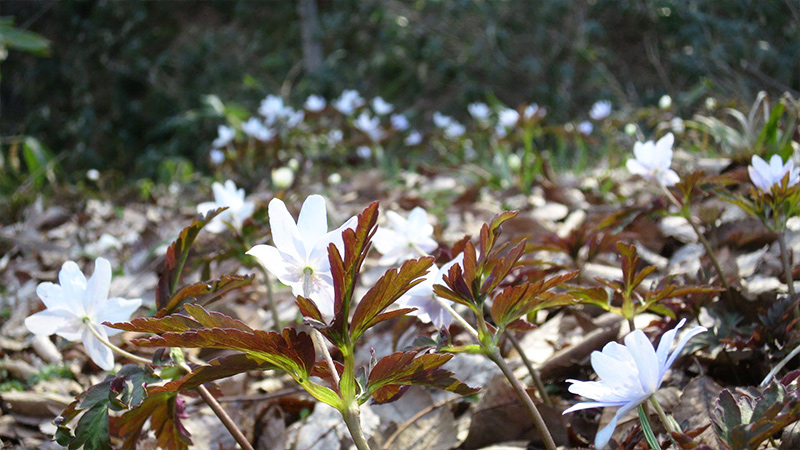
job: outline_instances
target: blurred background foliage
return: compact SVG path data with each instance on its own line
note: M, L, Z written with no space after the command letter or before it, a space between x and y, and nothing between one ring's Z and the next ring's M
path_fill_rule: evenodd
M38 33L51 42L46 56L3 47L0 135L6 140L19 136L36 136L58 160L66 173L83 173L90 168L121 171L128 176L156 176L159 160L180 157L199 162L208 150L223 114L203 101L210 94L252 111L267 93L279 94L298 107L309 93L321 94L330 100L349 87L360 90L366 97L381 95L420 122L437 109L457 118L466 117L466 105L473 101L499 101L512 107L532 102L546 106L553 120L582 120L595 100L610 99L615 109L653 105L666 93L674 99L677 113L695 111L708 95L738 105L750 105L760 90L778 94L800 92L800 6L797 1L717 0L550 0L546 1L416 0L316 0L320 31L315 37L322 49L321 67L313 73L304 69L300 16L297 2L229 2L6 1L0 14L14 18L18 30Z

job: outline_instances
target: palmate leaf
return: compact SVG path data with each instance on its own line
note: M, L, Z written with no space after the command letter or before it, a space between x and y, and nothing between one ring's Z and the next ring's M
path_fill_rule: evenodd
M228 274L216 279L197 283L185 286L176 292L169 300L168 304L157 312L155 317L163 317L175 311L183 304L190 301L193 301L201 305L206 305L221 296L230 291L250 284L254 279L254 275L242 275Z
M517 263L522 256L525 250L525 242L522 242L510 250L506 256L502 258L498 258L491 262L491 268L481 287L480 292L483 295L493 291L505 278Z
M380 322L402 315L411 310L408 309L384 313L385 309L391 305L411 288L423 281L422 276L428 272L433 262L432 256L418 259L406 261L401 267L388 270L362 298L355 310L350 327L350 334L353 341L357 340L366 330Z
M486 260L496 243L496 241L500 234L500 226L505 222L517 216L519 211L504 211L492 217L494 218L487 224L484 224L481 229L479 242L481 251L482 260Z
M55 421L57 427L56 438L58 443L70 449L89 448L110 449L109 414L110 410L118 411L138 407L146 398L146 385L160 380L149 367L140 367L132 364L124 366L116 375L109 375L104 381L92 386L76 398L62 413ZM69 428L69 423L82 413L73 433Z
M342 234L344 251L344 255L341 254L335 245L331 244L329 248L329 259L334 287L334 317L330 325L321 331L335 342L342 342L348 331L347 326L354 288L357 282L361 267L371 246L371 239L377 229L378 209L378 202L373 202L358 216L355 230L347 228ZM301 306L301 311L309 312L315 320L313 308ZM311 301L306 299L303 303L308 303Z
M174 392L152 392L138 408L125 412L121 417L113 422L115 435L124 438L122 450L134 450L143 434L143 429L149 418L150 428L154 433L159 447L170 450L186 450L192 443L189 433L180 421L186 417L183 400Z
M421 385L434 387L452 392L461 395L468 395L476 393L479 389L472 388L453 377L454 373L440 368L454 356L450 354L427 354L419 355L416 351L393 353L379 360L370 373L366 393L358 400L362 403L366 401L371 397L376 405L398 400L410 385Z
M308 335L290 328L283 329L283 333L254 330L242 322L219 313L209 312L199 305L186 304L185 309L191 317L175 314L161 318L139 318L134 321L107 325L113 328L141 332L160 333L160 335L135 339L131 342L141 346L153 347L211 348L236 350L273 365L290 374L296 379L307 379L315 361L315 355L313 343Z
M443 277L444 285L434 285L434 292L439 296L445 299L468 306L477 313L480 309L481 305L478 304L479 297L476 291L475 281L477 278L477 257L475 247L471 242L467 241L464 247L464 258L461 264L454 264Z
M219 208L197 216L190 225L183 229L176 240L168 247L164 261L158 270L159 280L156 291L156 304L159 310L167 308L173 295L177 290L178 285L190 248L201 229L215 217L228 208ZM168 314L173 311L166 310L163 315Z
M571 303L571 299L568 295L556 296L542 296L549 290L574 278L578 275L580 271L575 271L556 276L546 280L541 280L534 283L527 283L506 288L495 297L492 303L491 314L493 320L497 327L501 329L521 318L544 307L549 307Z
M621 265L623 273L623 290L629 293L633 292L644 280L650 274L657 270L657 266L645 266L642 270L637 272L637 267L640 261L635 245L629 244L622 242L617 242L617 250L622 258Z

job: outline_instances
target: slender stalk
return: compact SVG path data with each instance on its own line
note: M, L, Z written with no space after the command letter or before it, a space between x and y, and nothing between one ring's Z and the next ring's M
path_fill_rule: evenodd
M328 365L335 386L340 387L340 377L327 346L327 344L324 337L318 329L312 327L311 338L322 353L327 365ZM310 278L311 274L309 270L305 270L304 273L303 296L307 298L309 297L310 283Z
M280 318L276 303L274 298L271 280L268 271L259 263L258 265L261 269L262 273L264 277L264 283L266 287L267 291L267 299L268 307L272 316L275 328L280 331L283 327L283 324Z
M672 432L679 433L683 433L679 426L672 420L670 420L656 399L655 396L651 396L649 401L654 407L658 416L665 428L670 439L676 446L680 448L675 439L672 435Z
M643 406L647 404L642 404L637 407L643 432L650 448L655 450L659 450L661 447L654 433L647 417L647 414Z
M514 375L512 371L500 354L497 348L486 349L486 354L501 370L512 386L519 399L525 404L538 431L544 442L545 446L548 450L554 450L557 448L553 439L543 419L536 406L519 381Z
M788 248L786 243L785 234L785 228L782 228L778 234L778 241L780 249L782 262L785 274L788 291L791 296L794 296L796 292L795 291L793 283L792 270L791 264L789 258Z
M117 352L122 356L132 361L138 362L143 364L154 365L153 361L138 356L128 352L120 348L113 344L106 338L99 333L94 327L88 319L84 319L84 323L92 334L102 343L113 351Z
M240 446L245 450L254 450L251 444L217 401L203 385L199 385L196 389L200 396L218 417Z
M800 353L800 344L796 348L780 361L768 374L763 380L760 385L761 388L766 387L771 379L790 361Z
M627 321L630 329L629 332L633 332L636 328L635 325L634 318L630 317L631 318L627 318Z
M208 405L241 447L245 450L254 450L252 446L242 432L227 413L217 401L203 385L194 388L207 405ZM180 362L180 367L189 374L193 370L184 362Z
M537 390L542 398L543 402L549 407L553 407L553 403L548 393L538 370L533 365L527 356L524 350L517 339L507 330L505 332L506 336L521 358L533 380Z
M350 433L355 445L358 450L370 450L369 445L362 432L360 421L360 413L357 407L353 408L349 408L342 412L345 423Z
M724 275L724 273L719 262L708 241L702 232L692 219L690 210L682 205L669 190L664 184L660 185L670 201L681 211L681 214L687 221L693 229L699 240L703 246L711 261L724 288L728 291L732 288L731 287Z
M477 330L462 316L449 305L446 300L444 300L436 296L436 301L449 313L476 339L480 342L480 338Z

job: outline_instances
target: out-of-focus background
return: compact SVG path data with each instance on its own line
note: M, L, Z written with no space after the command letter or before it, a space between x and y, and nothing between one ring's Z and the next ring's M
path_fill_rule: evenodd
M303 0L296 2L193 1L189 2L39 1L4 1L1 8L0 42L3 46L0 137L7 171L21 141L43 159L56 158L61 176L74 181L91 169L132 180L185 171L210 171L209 153L220 123L243 123L269 93L300 110L309 94L321 95L330 103L346 89L355 89L368 100L379 95L407 117L416 131L434 126L430 115L438 111L461 122L470 118L466 105L477 102L514 109L534 103L546 110L546 124L588 121L591 106L599 100L607 100L624 121L641 120L635 109L654 107L668 95L671 116L689 118L698 111L731 106L746 110L762 90L773 98L800 91L800 4L796 1L707 0L611 1L588 0L510 1L376 1ZM5 196L14 192L22 180L2 186ZM418 153L428 156L433 150L425 146Z

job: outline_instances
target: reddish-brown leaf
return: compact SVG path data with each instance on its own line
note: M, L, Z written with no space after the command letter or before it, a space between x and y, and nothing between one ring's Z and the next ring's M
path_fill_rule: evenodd
M204 365L193 368L192 372L180 379L169 382L162 386L155 386L151 388L150 393L173 392L188 390L219 379L226 378L241 373L257 370L270 370L279 368L272 364L250 355L244 354L237 354L229 356L221 357L210 361L208 365Z
M422 281L422 276L426 274L433 262L432 256L406 261L401 267L388 270L361 299L355 310L350 327L351 339L356 340L368 329L383 320L394 317L394 315L379 317L384 310L410 289Z
M192 284L182 288L170 298L168 304L157 312L155 317L163 317L174 312L183 304L189 301L193 301L199 304L205 305L228 292L249 284L253 281L254 275L239 275L229 274L223 276L218 279Z
M526 315L544 307L560 305L568 301L568 297L561 296L557 297L549 296L544 296L547 291L576 277L579 272L574 271L545 280L508 287L495 297L492 304L491 315L494 322L499 328L503 328Z
M159 447L170 450L186 450L192 443L189 433L180 421L186 417L183 401L173 392L160 392L150 394L140 407L127 412L114 422L116 435L124 438L122 450L131 450L136 449L139 440L143 434L142 430L148 419L150 419L150 429L154 432Z
M373 402L378 404L390 402L398 399L405 390L402 386L419 385L430 386L449 391L462 395L470 395L480 390L471 388L453 377L453 373L440 368L454 356L447 354L424 354L418 356L418 352L397 352L380 359L372 370L369 377L367 389L368 396L361 400L365 401L371 395Z

